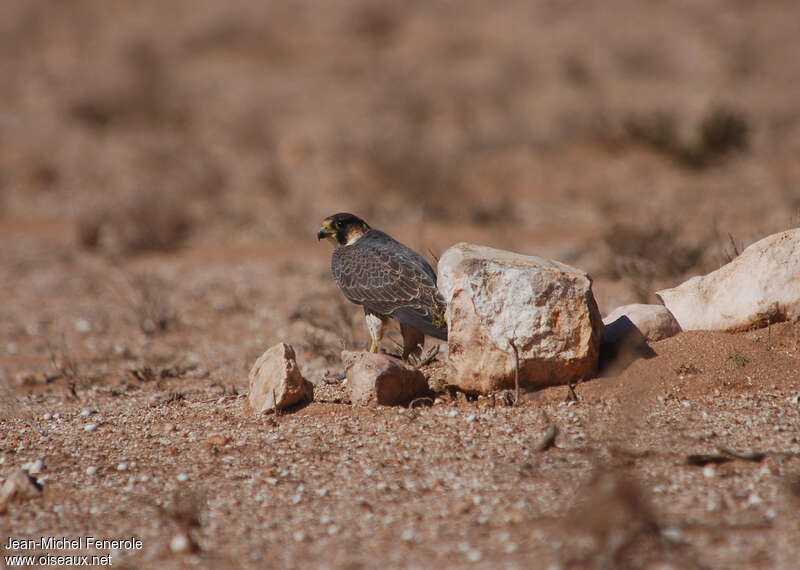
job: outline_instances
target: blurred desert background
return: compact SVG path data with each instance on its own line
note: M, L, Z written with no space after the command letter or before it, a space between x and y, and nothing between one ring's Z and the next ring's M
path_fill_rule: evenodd
M358 460L351 422L360 421L382 454L398 412L350 412L335 393L273 425L247 415L235 395L246 390L248 368L265 349L281 340L292 344L309 381L340 372L339 352L368 342L362 312L344 300L329 275L330 246L314 239L322 218L349 210L424 254L432 262L453 243L465 241L556 259L590 272L602 314L630 302L655 302L654 291L716 269L757 239L800 224L800 5L791 0L613 1L391 2L343 0L337 2L5 0L0 5L0 429L0 480L16 465L42 457L50 470L40 511L0 515L0 527L11 535L99 533L144 535L148 547L125 562L130 566L336 567L431 566L531 567L532 559L570 567L622 567L617 559L568 554L530 534L530 522L562 517L578 484L593 472L594 460L576 452L541 475L546 494L561 483L569 488L544 508L515 507L525 468L517 466L500 502L433 493L453 521L434 519L424 503L400 497L387 521L377 499L356 500L365 482L353 476L344 499L333 493L291 503L297 487L259 512L235 478L215 482L217 464L280 490L285 465L219 459L216 448L241 446L251 458L272 453L259 434L288 427L331 435L312 449L335 445ZM719 372L693 393L723 409L731 404L717 393L733 373L736 397L763 393L751 378L763 373L781 403L797 389L797 324L770 332L790 355L773 370L769 353L748 356L749 370L731 370L726 335L665 341L673 362L639 370L660 394L669 394L680 364ZM748 532L753 507L766 512L781 500L788 468L774 459L772 503L736 507L712 513L709 520L736 526L708 540L681 527L691 551L665 555L670 567L775 567L798 519ZM139 449L139 431L180 440L193 490L203 496L193 528L199 551L187 556L169 550L169 531L182 516L164 506L181 490L173 451ZM568 417L558 388L525 405L523 417L505 410L496 421L517 431L544 428L543 405L553 419ZM797 448L796 397L784 431L763 427L768 449ZM700 500L681 487L684 503L662 496L654 520L678 520ZM734 506L742 477L753 484L764 466L746 464L725 480ZM671 478L672 460L658 457L633 479ZM50 432L40 419L46 413L75 419L74 431ZM300 531L292 508L310 517L325 510L328 520ZM728 335L743 354L766 334ZM103 415L98 432L83 431L81 410ZM606 438L622 437L606 412L596 414ZM676 399L675 414L702 432L701 422ZM701 496L727 493L700 474ZM409 439L449 433L431 417L431 426ZM489 504L518 518L503 522L484 512ZM99 467L106 483L91 483L86 461ZM469 477L483 474L489 459L482 457ZM325 458L333 479L344 468ZM382 472L371 458L367 481ZM219 431L228 443L204 444ZM161 522L140 526L142 512ZM239 508L247 509L248 522L236 522ZM459 536L436 535L442 524ZM608 398L594 385L602 410ZM455 398L452 409L475 405ZM212 505L215 494L233 502ZM645 450L670 445L644 442Z

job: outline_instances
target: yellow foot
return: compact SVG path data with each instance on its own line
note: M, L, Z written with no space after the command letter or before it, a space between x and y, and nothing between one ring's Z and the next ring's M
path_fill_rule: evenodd
M372 341L368 350L368 352L375 353L379 352L378 351L378 343L374 341Z

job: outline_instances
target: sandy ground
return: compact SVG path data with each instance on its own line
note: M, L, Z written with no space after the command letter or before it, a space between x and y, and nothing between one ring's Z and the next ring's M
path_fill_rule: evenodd
M651 345L657 356L578 385L574 402L565 386L528 393L516 408L497 397L473 399L445 390L430 408L352 408L343 389L320 380L340 371L339 351L366 345L362 313L343 299L329 276L329 246L313 239L321 218L337 211L353 211L434 260L452 243L467 241L553 258L590 271L603 314L624 303L654 300L652 292L717 267L759 238L800 222L800 13L795 2L611 2L596 6L559 2L413 2L403 7L362 0L331 4L182 1L119 3L13 0L0 5L0 259L0 480L41 459L42 497L12 503L0 519L0 540L46 536L138 537L143 549L113 552L114 567L169 567L795 568L800 527L800 325L792 322L740 333L686 333ZM294 345L304 375L318 385L314 404L276 416L254 417L244 406L248 368L265 349L281 340ZM187 535L195 550L175 553L170 544ZM553 427L554 445L540 451L540 440Z

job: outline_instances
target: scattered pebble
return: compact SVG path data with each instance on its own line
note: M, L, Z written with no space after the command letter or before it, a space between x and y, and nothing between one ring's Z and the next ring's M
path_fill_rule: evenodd
M98 424L94 423L89 423L84 426L84 431L90 432L96 430L98 426Z
M87 474L91 476L96 474L98 472L98 468L95 466L89 466L86 471Z
M671 542L675 543L679 543L683 541L683 535L681 529L675 526L668 526L663 528L661 532L662 536Z
M34 461L28 462L22 465L22 469L27 472L31 475L35 475L42 472L46 468L44 461L41 459Z
M124 462L119 463L116 468L117 471L126 471L130 468L129 467L128 463L123 461Z
M95 410L85 409L80 412L80 416L85 417L87 417L96 413L96 411Z
M43 419L47 421L51 420L53 417L54 416L50 413L46 413L43 415Z
M188 536L184 533L179 533L174 536L170 542L170 548L173 552L178 553L188 552L191 548L191 542Z
M478 417L474 414L470 414L470 415L466 417L466 422L470 423L475 421L477 418Z
M716 474L716 470L714 466L712 465L706 465L703 469L703 474L705 478L713 478Z
M301 542L305 540L306 536L304 532L300 531L297 531L293 533L293 539L297 542Z
M753 508L763 503L763 499L756 493L754 492L748 496L746 503L746 507Z
M337 524L333 524L328 527L328 534L332 536L333 535L338 534L339 530L340 532L340 528Z
M75 323L75 330L82 333L86 333L91 331L91 325L89 321L85 319L78 319Z
M467 559L472 562L476 562L480 561L483 557L483 555L481 551L472 549L474 550L469 550L467 553Z
M179 473L177 476L177 480L180 482L186 482L189 478L189 476L187 474L183 473Z

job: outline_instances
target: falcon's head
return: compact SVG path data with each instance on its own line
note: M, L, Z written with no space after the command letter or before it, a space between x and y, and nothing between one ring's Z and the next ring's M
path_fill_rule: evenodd
M325 238L332 242L335 247L351 244L372 228L361 219L354 215L349 213L338 213L324 219L317 235L318 240Z

